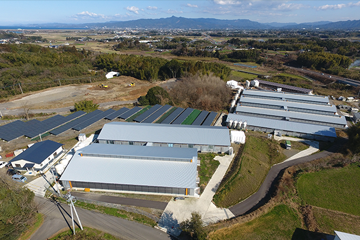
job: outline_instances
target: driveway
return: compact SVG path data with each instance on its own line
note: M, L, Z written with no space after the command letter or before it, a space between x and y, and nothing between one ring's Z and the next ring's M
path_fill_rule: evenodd
M157 229L135 222L100 213L79 208L76 208L82 224L84 226L97 229L110 234L121 239L127 239L132 240L136 239L143 240L167 240L172 239L169 235ZM38 197L34 197L40 213L44 214L45 217L43 225L30 237L30 240L44 240L49 238L60 231L69 229L71 225L71 220L70 209L68 205L50 201L50 200Z

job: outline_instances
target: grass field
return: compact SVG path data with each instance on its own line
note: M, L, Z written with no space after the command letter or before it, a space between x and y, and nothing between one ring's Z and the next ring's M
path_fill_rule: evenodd
M173 112L178 108L176 107L174 107L172 108L160 117L156 122L156 123L160 123L165 119Z
M246 239L252 240L256 239L257 240L270 239L275 240L287 240L292 239L294 233L297 228L301 228L301 222L298 216L294 210L286 205L278 205L266 214L260 217L246 223L241 224L237 224L230 227L221 229L214 232L209 235L208 239L215 240L221 240L225 239L228 240L235 239L248 240Z
M300 79L304 80L309 81L307 78L297 75L286 73L281 73L277 75L289 77L293 78Z
M239 167L233 172L233 176L227 179L226 183L222 183L214 197L214 201L218 207L229 207L247 198L258 190L272 165L281 162L287 158L283 153L279 143L275 141L269 140L263 137L259 137L247 135L246 143L243 150L242 155L240 159L241 163Z
M82 231L79 227L75 229L76 235L73 235L73 234L72 230L67 230L58 234L54 237L49 239L52 240L61 240L80 239L96 239L113 240L120 239L107 233L105 233L96 229L85 227L84 226Z
M219 161L214 160L214 158L216 155L212 153L207 153L205 154L201 153L197 155L200 160L200 167L198 167L198 173L200 180L200 184L199 184L201 193L204 190L207 184L211 178L213 174L216 170L220 163L219 162Z
M250 74L236 71L233 70L231 73L231 75L242 78L243 79L248 80L252 80L257 78L257 75Z
M125 120L128 122L132 122L135 118L151 108L151 106L149 105L145 107L137 113Z
M359 188L360 178L360 165L357 163L341 168L330 169L312 173L307 173L299 177L297 184L297 188L300 196L304 203L320 207L339 211L360 216L360 192Z
M180 124L184 125L191 125L201 112L201 111L196 109L194 110L193 110L191 114Z

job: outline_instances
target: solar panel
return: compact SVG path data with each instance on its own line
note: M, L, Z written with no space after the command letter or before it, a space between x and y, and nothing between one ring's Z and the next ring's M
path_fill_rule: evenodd
M163 124L169 124L173 122L184 110L184 108L181 108L179 107L160 123Z
M122 118L120 119L126 119L130 117L142 109L143 108L137 107L135 107L131 109L118 117Z
M162 107L161 108L146 119L143 121L141 122L144 123L151 123L153 122L166 112L173 107L169 105L166 105Z
M142 122L147 118L153 114L161 108L162 106L158 104L155 105L148 110L143 113L135 118L134 121L138 122Z
M173 124L180 124L191 114L194 109L190 108L187 108L184 112L179 115L177 119L176 117L176 120L171 123Z
M69 122L62 126L51 131L50 133L54 135L58 135L68 130L85 121L103 112L100 110L96 110L92 112L91 112L76 119L70 122Z
M66 117L60 115L56 115L52 117L45 120L41 122L41 126L35 130L27 131L24 135L30 138L33 138L39 135L47 132L58 126L62 125L64 122L66 118Z
M24 135L23 132L26 126L27 125L23 122L19 120L17 120L15 121L0 127L0 138L6 141L10 141L15 139Z
M203 126L211 126L212 123L216 117L218 113L216 112L211 112L205 120L202 125Z
M108 110L97 115L73 127L73 129L79 131L86 128L87 127L102 119L111 114L115 112L116 111L112 109L108 109Z
M123 114L129 110L128 108L124 107L105 117L105 119L112 120L118 117Z
M207 116L208 116L209 112L207 111L202 111L194 121L191 125L201 125L201 122L202 124Z

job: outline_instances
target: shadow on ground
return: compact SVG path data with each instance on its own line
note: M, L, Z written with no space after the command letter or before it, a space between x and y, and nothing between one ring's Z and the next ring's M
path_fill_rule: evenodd
M296 228L296 229L292 236L291 240L334 240L335 237L336 236L323 233L315 232L310 231L298 228Z

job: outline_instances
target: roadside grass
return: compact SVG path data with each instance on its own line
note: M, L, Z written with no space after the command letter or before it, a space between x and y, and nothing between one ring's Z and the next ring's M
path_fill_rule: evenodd
M75 204L77 206L85 209L98 211L99 212L113 216L118 217L132 221L134 221L147 225L154 227L157 223L152 219L140 214L126 211L114 208L107 207L83 202L78 200Z
M37 213L35 217L36 219L36 220L31 227L20 236L18 240L25 240L30 238L32 234L36 232L39 227L43 224L44 220L43 214Z
M291 149L295 149L301 151L305 150L309 148L309 145L306 144L302 142L296 141L290 141L291 143ZM283 146L285 146L286 142L286 140L283 140L279 143Z
M231 75L242 78L242 79L251 80L256 79L257 77L257 75L250 74L236 71L232 70L234 71L231 71Z
M200 110L194 109L190 115L180 124L184 125L191 125L201 112Z
M151 108L151 106L149 105L145 107L141 110L132 116L125 120L128 122L132 122L135 118Z
M240 224L236 224L232 226L225 228L220 229L214 232L209 234L208 239L213 240L221 240L225 239L229 240L234 239L250 240L259 239L272 239L285 240L292 239L294 233L297 228L301 228L301 221L295 210L286 205L282 204L281 205L275 206L272 210L265 214L251 221L244 223Z
M154 201L165 202L169 202L172 198L171 196L161 195L142 194L132 194L128 193L112 192L107 192L95 191L97 192L92 192L92 194L105 195L115 196L122 197L137 199L149 200ZM76 191L79 192L85 192L83 191Z
M313 207L313 213L317 223L320 232L329 234L333 234L335 230L349 233L353 234L360 235L360 216L357 216L330 210L316 207Z
M200 183L199 184L200 188L200 192L202 193L209 181L219 165L220 165L219 161L213 159L217 155L213 153L200 153L199 152L198 157L200 160L200 165L198 168L198 175L200 179Z
M155 123L160 123L166 119L169 115L177 109L177 107L174 107L172 108L158 119Z
M360 167L359 163L355 163L342 168L327 169L318 172L302 174L299 178L296 185L299 195L304 203L307 204L329 209L360 216L360 193L359 189L360 175Z
M80 228L75 228L76 235L73 235L73 234L72 230L67 230L58 234L50 239L51 240L74 240L87 239L98 240L102 239L107 240L115 240L120 239L116 237L107 233L100 231L96 229L85 227L84 226L82 231Z
M265 178L272 165L283 161L287 158L282 152L282 150L278 142L263 137L247 135L247 140L241 153L234 160L235 167L230 166L231 171L227 172L216 193L213 200L218 207L229 207L245 199L250 196L258 190Z

